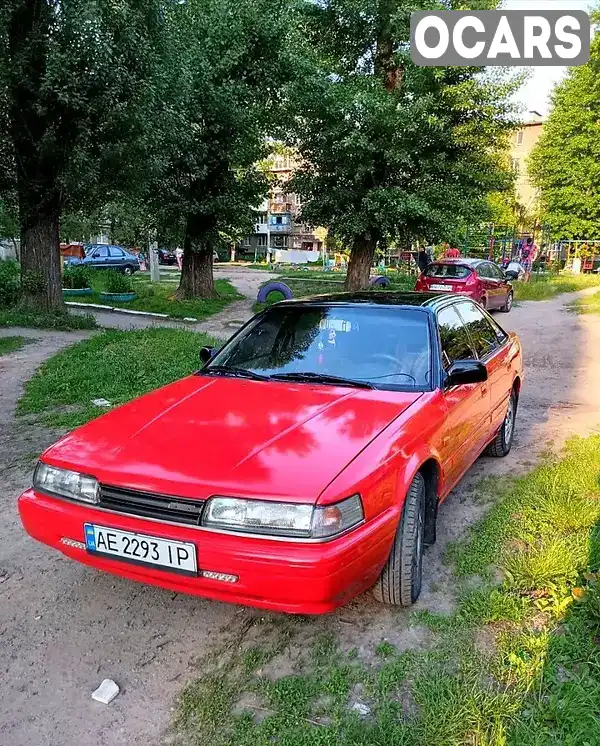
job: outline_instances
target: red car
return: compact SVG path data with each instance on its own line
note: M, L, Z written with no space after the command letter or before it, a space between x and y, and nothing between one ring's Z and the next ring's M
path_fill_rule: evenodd
M487 310L499 310L509 313L513 304L513 290L511 284L500 267L492 262L486 260L463 258L465 259L442 259L430 264L417 280L414 290L421 291L432 291L460 293L474 299Z
M219 351L202 349L203 369L109 412L62 438L42 455L31 487L19 499L20 517L29 535L74 559L110 573L191 594L289 612L320 613L331 611L369 588L386 604L409 605L419 597L424 546L435 542L437 507L485 448L493 456L505 456L511 447L522 376L521 346L515 334L507 333L472 300L458 295L368 292L278 303L252 319Z

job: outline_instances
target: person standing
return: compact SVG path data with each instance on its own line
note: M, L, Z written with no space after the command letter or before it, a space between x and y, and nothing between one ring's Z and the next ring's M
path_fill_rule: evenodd
M461 254L460 250L454 247L450 247L445 250L444 254L444 258L453 259L455 259L460 258Z
M424 273L427 268L429 264L429 258L427 253L425 247L420 247L417 254L417 262L420 272Z
M521 252L520 263L523 268L525 273L524 280L526 282L530 281L531 272L533 263L537 254L537 249L532 236L529 236L522 247Z
M175 249L175 254L177 262L178 267L180 272L182 271L183 251L183 248L182 250L179 246Z

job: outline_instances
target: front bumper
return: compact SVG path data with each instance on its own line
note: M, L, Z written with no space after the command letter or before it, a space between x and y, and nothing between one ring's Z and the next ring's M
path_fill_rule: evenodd
M218 600L291 613L316 614L332 611L374 584L388 556L396 529L397 515L390 510L338 539L322 543L307 543L230 534L199 528L169 524L108 511L44 495L30 489L20 496L18 506L23 526L33 538L60 551L70 558L116 575L176 591ZM202 577L189 577L162 570L89 554L78 542L84 543L84 526L85 522L195 544L199 570L238 576L237 582L233 583Z

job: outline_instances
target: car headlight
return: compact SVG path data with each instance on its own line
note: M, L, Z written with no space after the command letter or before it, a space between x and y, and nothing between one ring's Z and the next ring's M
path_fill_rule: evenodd
M255 533L294 538L330 538L359 524L364 518L362 505L359 495L354 495L334 505L320 506L225 497L217 497L211 498L203 515L202 526L249 533Z
M99 484L96 478L76 472L55 467L39 462L35 471L33 481L34 488L46 493L50 493L75 500L94 504L99 502Z

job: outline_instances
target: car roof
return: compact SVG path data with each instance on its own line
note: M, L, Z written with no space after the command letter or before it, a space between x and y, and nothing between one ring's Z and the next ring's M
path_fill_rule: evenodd
M401 292L385 291L360 291L358 292L336 293L282 301L276 306L317 306L330 305L339 307L358 305L374 307L378 306L397 307L416 307L427 310L435 310L440 306L445 305L452 300L464 300L466 296L457 294L444 292L428 292L406 291Z
M475 266L483 262L487 262L492 260L476 258L472 258L467 257L463 258L458 258L454 259L450 258L443 258L436 260L431 264L439 264L462 265Z

